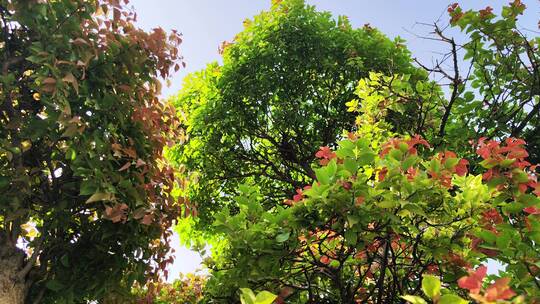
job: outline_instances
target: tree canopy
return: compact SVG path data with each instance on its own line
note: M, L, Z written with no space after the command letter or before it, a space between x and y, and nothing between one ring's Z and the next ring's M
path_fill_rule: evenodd
M191 182L186 195L198 208L199 219L208 223L212 213L225 205L230 205L239 185L247 181L258 184L265 199L265 205L272 206L294 193L294 189L306 184L315 176L310 165L319 146L334 146L342 131L350 129L354 123L354 115L348 111L342 102L352 99L356 82L370 71L389 73L406 73L420 79L425 73L412 67L410 54L399 38L393 41L368 25L358 29L352 28L345 16L335 20L328 12L321 12L299 0L287 1L274 1L271 10L244 22L244 30L238 34L232 42L222 44L223 64L211 63L206 69L189 75L174 102L182 112L187 132L186 141L179 144L170 155L190 173ZM393 127L402 129L408 120L402 120Z
M468 40L461 45L435 25L434 38L448 44L449 52L431 68L419 62L421 68L448 81L436 82L397 72L371 73L356 83L356 97L341 101L357 117L347 136L336 133L337 145L322 145L312 155L318 159L304 183L290 184L298 189L283 202L276 198L269 208L265 186L256 179L247 179L237 187L240 194L232 197L238 210L227 207L214 214L213 228L216 234L213 257L205 262L212 271L206 287L205 301L209 303L228 303L239 297L249 298L246 287L256 291L269 290L277 295L276 303L403 303L467 303L470 299L480 303L536 303L540 297L539 260L538 244L540 233L540 188L536 166L539 104L537 63L539 39L528 37L518 30L517 20L526 7L519 1L513 1L497 16L490 7L477 11L465 11L457 4L449 6L450 25L465 32ZM505 265L498 274L486 276L485 262L495 260ZM229 157L234 158L240 153L232 148ZM279 159L267 158L279 167ZM202 117L210 112L196 113Z
M135 280L141 283L160 274L168 262L170 227L181 211L171 193L175 182L174 172L162 155L163 147L178 135L180 128L173 107L157 100L161 85L157 77L167 77L171 69L181 63L177 47L181 40L177 33L167 34L159 27L148 33L138 29L133 24L134 14L117 1L18 1L2 0L0 4L2 74L0 83L0 303L81 303L104 298L107 294L127 292Z
M483 304L513 298L518 294L513 303L533 302L539 298L538 261L540 254L536 245L540 238L540 189L534 167L524 159L528 156L522 140L509 138L503 143L481 139L473 145L482 160L474 172L470 172L469 160L461 158L451 151L435 149L422 137L389 137L388 124L376 119L382 114L379 110L386 97L370 90L370 86L378 86L379 79L388 81L392 77L372 74L370 78L359 83L358 93L361 97L367 89L372 98L362 99L360 121L371 121L375 127L361 129L340 142L335 152L325 146L317 153L320 165L315 167L316 179L309 185L297 190L297 194L282 205L268 210L262 209L262 199L257 186L241 186L242 195L235 197L241 211L232 217L227 209L219 212L213 225L224 237L222 246L207 263L213 271L207 286L206 296L210 303L229 303L238 296L238 289L248 287L257 290L269 290L279 295L279 303L402 303L403 297L412 303L425 303L424 295L435 303L468 303L464 298L470 297ZM488 279L484 288L485 262L489 258L503 262L506 268ZM446 289L442 293L429 285L442 283ZM486 284L495 279L496 284Z
M135 26L136 13L126 8L128 0L74 0L40 1L0 0L0 230L0 303L232 303L253 304L290 303L514 303L540 303L540 185L538 181L540 154L540 39L517 24L526 7L520 0L513 0L496 15L492 7L466 11L458 3L448 6L449 25L434 24L431 38L446 45L448 51L430 65L412 58L402 38L391 40L370 25L354 29L346 18L319 11L302 0L273 0L270 10L245 21L243 31L220 47L224 63L211 63L204 69L188 76L180 93L167 103L159 100L161 82L183 64L178 48L182 38L175 30L168 34L159 27L147 33ZM209 276L186 275L169 284L162 282L172 261L170 243L172 225L181 217L189 218L176 227L186 243L193 241L202 252L209 241L212 253L204 261ZM486 262L500 262L498 273L488 275ZM460 30L462 39L455 39L447 29Z

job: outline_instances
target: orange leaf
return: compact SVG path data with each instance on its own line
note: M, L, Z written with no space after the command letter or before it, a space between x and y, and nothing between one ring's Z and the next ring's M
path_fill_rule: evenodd
M154 215L152 214L148 214L144 215L144 216L140 222L145 225L148 225L152 224L152 223L154 219Z
M79 87L77 79L74 76L70 71L62 80L65 82L70 83L74 88L77 94L79 93Z

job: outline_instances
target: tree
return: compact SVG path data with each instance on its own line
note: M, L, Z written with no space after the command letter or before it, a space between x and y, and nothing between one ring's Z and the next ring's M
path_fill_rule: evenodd
M187 76L181 91L174 101L182 113L187 131L185 139L171 154L172 158L184 166L191 182L186 195L198 209L199 221L205 224L211 223L212 213L226 205L234 206L232 198L237 192L238 185L244 182L256 182L265 198L265 205L271 207L293 193L295 189L305 184L315 176L310 165L319 146L334 146L342 131L350 129L354 123L354 115L348 112L342 103L353 98L355 83L369 71L408 73L413 79L421 78L425 73L412 67L409 53L399 38L392 41L368 25L354 30L344 16L334 20L329 13L317 11L300 0L273 1L272 9L244 22L244 30L236 36L232 43L223 43L223 64L211 63L206 69ZM405 129L411 119L402 119L400 115L388 116L395 121L394 128Z
M432 299L434 303L467 303L466 296L485 304L510 299L521 293L511 303L536 303L540 298L539 260L540 222L540 185L537 181L536 167L525 160L528 155L523 140L509 138L503 143L482 138L473 144L481 161L466 160L445 149L432 149L430 144L419 136L395 137L384 117L389 110L400 106L380 88L380 83L392 81L405 92L412 89L404 77L373 74L359 83L357 92L363 102L353 110L359 110L359 129L340 142L336 151L323 146L317 154L320 165L314 168L316 179L309 185L297 190L297 194L282 205L266 211L262 206L263 197L256 186L241 186L241 195L236 198L241 211L232 217L227 209L216 214L214 225L223 236L221 251L216 251L209 265L213 272L207 286L207 300L212 303L230 303L238 294L238 289L269 290L279 295L278 303L402 303L403 297L412 303L426 303L426 299ZM481 264L490 258L503 262L507 267L497 275L489 277L488 286L482 286L486 270ZM441 280L445 288L441 294Z
M438 61L433 68L422 65L428 72L441 75L450 82L449 96L445 96L440 84L432 81L411 81L408 75L372 73L357 84L357 98L346 103L351 112L358 112L355 129L334 148L323 145L315 155L320 163L314 166L315 180L302 186L281 205L264 209L264 196L256 182L239 187L241 194L235 197L240 212L232 216L226 208L215 215L214 227L220 237L212 258L206 262L212 271L206 290L206 301L213 303L229 302L238 297L242 288L271 291L278 295L277 303L393 303L467 303L469 299L481 303L537 303L540 299L540 277L538 244L540 235L540 189L537 166L530 164L537 160L538 112L538 38L528 38L517 29L517 19L526 7L519 1L512 1L497 17L489 7L479 11L464 11L456 4L449 6L450 24L469 34L470 40L461 46L435 25L435 35L451 47L447 57L452 67L447 70L445 60ZM419 117L401 130L396 130L387 115L412 113ZM486 276L485 264L490 258L506 265L498 274ZM467 74L459 67L470 64ZM465 58L460 57L459 48L465 50ZM512 136L525 137L529 142Z
M127 11L120 1L18 1L2 0L0 4L2 74L0 78L0 303L84 303L113 294L120 294L136 281L144 283L147 278L158 277L170 260L168 240L171 233L169 229L181 210L171 194L175 181L174 171L163 157L162 150L180 130L173 106L158 101L160 86L158 76L167 77L171 68L179 69L180 58L177 47L181 40L177 33L167 34L159 28L148 33L133 27L134 13Z
M421 100L416 96L409 99L412 103L429 105L437 104L440 110L439 124L430 130L423 130L435 144L459 149L466 140L483 137L501 140L509 136L524 138L531 154L530 159L535 162L540 161L539 147L540 141L540 54L539 50L540 40L538 36L528 37L518 22L526 7L522 2L517 0L502 8L501 16L497 16L489 6L478 11L463 10L457 3L449 6L450 26L459 29L467 37L460 41L449 36L442 28L447 28L434 24L433 29L434 36L428 38L438 40L448 46L448 52L431 67L418 62L431 76L442 79L445 85L449 85L450 93L448 98Z

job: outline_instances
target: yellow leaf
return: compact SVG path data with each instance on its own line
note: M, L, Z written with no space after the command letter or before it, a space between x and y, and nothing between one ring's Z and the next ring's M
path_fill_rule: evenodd
M95 192L86 202L86 203L90 203L98 201L111 201L113 198L113 194L111 193Z
M30 140L26 140L22 142L21 141L22 151L24 152L30 149L32 145L31 141Z
M38 232L36 228L31 224L29 223L25 223L27 224L23 224L20 226L25 232L25 234L27 237L34 238L37 236L38 236Z

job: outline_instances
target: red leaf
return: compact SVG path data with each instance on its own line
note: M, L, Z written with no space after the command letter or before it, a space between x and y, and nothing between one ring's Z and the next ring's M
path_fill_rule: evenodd
M458 286L461 288L468 289L471 293L475 294L479 293L480 290L482 286L482 282L487 273L487 267L485 266L480 266L474 272L470 272L469 276L465 276L459 279L458 282Z
M413 148L417 145L423 145L428 148L430 148L430 146L428 142L419 135L417 133L415 136L406 142L409 146L409 147Z
M330 262L330 258L328 256L324 255L320 257L320 262L326 265L328 265Z
M144 215L144 216L140 222L145 225L148 225L152 224L152 223L154 219L154 215L152 214L148 214Z
M327 146L323 146L325 147L320 147L320 150L314 155L318 158L329 160L332 159L336 157L336 153L335 153Z
M467 174L468 172L467 165L470 163L465 159L460 159L458 163L455 168L455 172L460 176L463 176Z
M388 173L388 169L386 167L382 169L381 169L378 174L378 178L380 182L384 181L385 178L387 173Z
M524 208L523 211L530 214L535 215L540 215L540 208L534 207L536 206L532 206L530 207Z
M493 301L510 299L517 294L513 291L512 291L508 285L510 278L501 278L496 280L493 284L486 289L486 299L491 302Z
M296 190L297 194L293 196L293 200L294 202L298 202L304 198L303 193L301 189L298 189Z
M124 203L120 204L116 204L114 207L106 206L105 211L105 218L110 220L114 223L121 222L125 222L127 218L127 212L128 206Z

